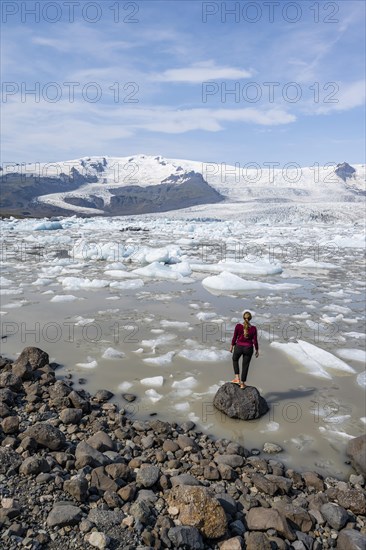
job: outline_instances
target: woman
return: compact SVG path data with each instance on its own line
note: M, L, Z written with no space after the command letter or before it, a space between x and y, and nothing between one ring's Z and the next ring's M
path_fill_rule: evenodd
M249 311L245 311L243 314L244 323L236 325L230 348L230 352L233 352L233 347L235 344L235 349L232 357L235 376L233 383L240 384L241 389L246 387L246 380L249 366L253 353L253 345L256 351L255 354L256 359L259 355L257 336L257 331L256 327L251 325L249 321L253 318ZM239 376L239 360L241 356L243 356L242 363L242 371L241 382Z

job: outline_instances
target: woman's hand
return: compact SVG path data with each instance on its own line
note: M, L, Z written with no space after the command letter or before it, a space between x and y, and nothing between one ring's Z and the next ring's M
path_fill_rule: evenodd
M230 349L231 354L233 350L233 346L231 344Z
M259 351L256 351L255 353L255 357L258 358L259 354Z

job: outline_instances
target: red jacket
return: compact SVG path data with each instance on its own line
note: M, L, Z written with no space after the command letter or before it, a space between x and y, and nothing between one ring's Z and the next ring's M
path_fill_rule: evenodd
M235 344L242 346L250 347L254 345L256 351L258 351L257 330L255 326L250 326L248 330L248 337L244 337L244 328L242 323L238 323L235 327L234 335L231 343L234 347Z

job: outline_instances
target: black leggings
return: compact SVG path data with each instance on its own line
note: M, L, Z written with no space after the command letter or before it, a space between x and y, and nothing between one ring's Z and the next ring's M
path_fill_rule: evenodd
M249 366L253 353L253 346L250 347L246 346L235 345L232 357L234 372L237 375L239 375L239 360L241 356L243 356L242 363L242 374L241 378L242 382L245 382L247 377Z

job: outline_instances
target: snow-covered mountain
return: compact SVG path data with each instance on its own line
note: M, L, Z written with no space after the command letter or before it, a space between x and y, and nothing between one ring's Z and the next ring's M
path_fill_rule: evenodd
M365 165L350 166L346 163L322 167L316 166L301 168L293 164L283 168L268 164L265 168L256 166L252 163L230 166L223 163L191 161L141 155L127 157L89 157L61 162L28 164L7 166L2 169L1 215L47 216L75 214L85 216L108 215L133 215L187 209L191 212L204 211L206 205L210 205L210 212L220 212L234 215L238 212L269 213L273 216L292 218L295 213L307 212L308 217L313 209L323 215L325 221L350 211L356 220L364 208L365 186Z

